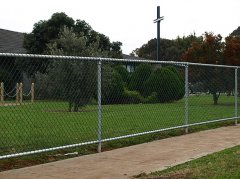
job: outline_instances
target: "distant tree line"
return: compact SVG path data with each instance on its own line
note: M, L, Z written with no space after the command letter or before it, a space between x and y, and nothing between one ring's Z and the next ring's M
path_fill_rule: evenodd
M5 71L0 71L0 78L4 79L4 75L10 74L7 69L11 70L14 67L15 74L26 73L32 80L36 82L36 97L43 99L52 99L68 101L69 105L69 111L76 111L81 110L83 106L93 103L97 98L97 66L96 62L89 61L48 59L23 59L19 58L9 61L5 60ZM109 104L134 103L158 103L173 102L182 99L184 95L184 81L183 74L180 67L176 66L158 66L147 64L139 64L134 72L130 73L125 69L121 63L113 63L109 62L102 65L102 104ZM31 33L25 34L24 45L28 53L38 54L82 56L90 57L92 56L118 58L122 58L121 42L111 42L109 38L105 35L95 31L88 23L82 20L75 20L63 13L54 13L50 19L40 21L35 24ZM239 30L235 30L223 43L221 36L208 33L198 37L194 34L184 37L178 37L173 40L161 39L160 52L162 60L181 61L186 61L216 64L239 65L240 61L240 37L237 35ZM191 89L199 89L210 92L213 96L214 104L217 104L220 93L228 91L229 93L233 90L234 84L233 82L234 72L228 69L209 68L191 68L189 71L189 81L195 86ZM134 50L131 55L138 56L147 59L156 60L156 39L151 39L149 42ZM230 75L224 76L227 72Z
M134 72L130 73L120 64L103 62L102 71L102 104L143 103L171 102L181 99L184 95L184 82L179 71L173 67L169 67L157 68L153 65L147 64L139 64ZM84 106L92 102L97 100L97 63L94 61L66 60L53 60L44 73L40 71L35 74L36 86L36 94L43 99L67 100L69 103L69 111L76 112ZM86 40L83 36L78 38L75 33L69 28L64 28L58 39L52 42L47 45L48 53L56 55L87 55L99 56L104 55L104 51L98 52L98 42L87 47L86 44Z
M121 47L121 42L111 42L109 38L103 34L95 31L89 24L82 20L77 20L75 21L64 13L55 13L49 20L41 21L35 24L31 33L25 34L24 47L27 49L28 53L73 56L83 56L88 57L92 56L103 57L121 58L122 54ZM60 99L69 101L69 111L78 111L83 106L89 103L96 93L96 62L73 60L59 60L37 59L28 59L30 60L23 59L21 63L22 70L35 80L38 87L38 95L48 99ZM106 71L107 67L102 71Z
M210 33L206 32L201 36L197 37L195 34L180 38L181 37L171 40L165 39L161 39L160 48L160 52L161 60L168 61L183 61L199 63L215 64L228 65L240 65L240 27L235 30L223 41L221 34L215 35L214 33ZM233 91L234 87L234 70L232 69L221 68L201 67L190 67L189 70L189 80L191 84L191 90L196 89L196 85L203 90L201 91L207 91L213 95L214 104L218 104L218 100L221 93L226 92L229 94ZM155 60L156 58L156 39L152 39L139 48L135 49L132 54L143 58Z
M141 64L137 67L135 72L131 74L124 68L122 64L112 63L103 63L102 70L102 104L109 104L134 103L145 103L172 102L181 99L184 94L184 83L178 71L171 68L164 68L154 69L153 65ZM121 42L116 42L110 43L110 40L105 36L94 31L86 22L78 20L74 24L74 21L63 13L56 13L47 21L41 21L34 25L33 32L25 35L25 46L29 51L29 53L37 53L55 55L87 56L110 57L114 57L121 58ZM38 60L34 59L21 63L24 70L36 80L36 96L46 99L68 100L69 104L69 111L77 111L86 105L96 100L97 94L97 69L96 62L75 60ZM62 22L62 26L58 25Z

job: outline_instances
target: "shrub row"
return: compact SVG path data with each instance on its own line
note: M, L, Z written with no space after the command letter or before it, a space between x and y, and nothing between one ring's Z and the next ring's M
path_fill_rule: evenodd
M148 103L169 102L176 101L183 98L184 94L184 80L177 69L171 66L163 67L153 70L152 66L148 64L142 64L137 67L135 71L131 76L123 66L118 66L114 68L109 66L105 66L103 72L103 83L102 87L103 95L103 103L107 104L120 103Z
M181 99L184 95L184 81L179 72L176 68L168 66L169 67L159 67L157 68L148 64L142 64L138 65L135 71L131 75L122 65L115 66L109 63L110 64L104 64L102 70L102 103L105 104L134 103L159 103L175 101ZM83 75L80 73L83 68L72 70L76 65L73 63L68 63L69 69L73 72L69 75L64 75L63 72L66 72L66 64L64 63L57 62L53 64L57 67L52 69L46 74L36 74L36 84L38 90L36 92L37 96L46 99L77 99L84 105L90 102L90 99L97 99L96 75L94 73L91 77L87 75ZM10 75L0 71L0 77ZM69 79L76 82L70 84L68 83Z

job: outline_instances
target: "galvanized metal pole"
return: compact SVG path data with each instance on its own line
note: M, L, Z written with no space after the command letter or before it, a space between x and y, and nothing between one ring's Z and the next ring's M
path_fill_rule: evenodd
M185 68L185 125L188 125L188 99L189 94L188 85L188 65L186 65ZM185 128L185 133L188 133L188 126Z
M100 154L101 150L101 145L102 141L101 143L102 137L101 139L102 129L102 112L101 97L101 72L102 62L100 61L98 61L98 71L97 75L98 75L97 81L98 79L97 83L97 87L98 101L98 146L97 150Z
M160 21L158 21L157 24L157 61L161 60L160 59ZM160 19L160 6L157 6L157 19Z
M237 82L238 78L237 71L238 70L236 67L235 72L235 117L239 116L238 115L238 102L237 98L238 94L237 95L238 91L238 80ZM236 118L235 123L236 126L238 122L238 121Z

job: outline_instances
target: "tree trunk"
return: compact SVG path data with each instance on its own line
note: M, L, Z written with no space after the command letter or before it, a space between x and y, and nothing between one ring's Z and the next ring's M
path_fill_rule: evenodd
M73 112L78 112L78 108L79 109L77 104L75 102Z
M214 105L217 105L218 103L218 101L220 94L219 92L218 96L216 92L215 92L211 94L213 94L213 97Z
M69 103L69 111L70 113L72 109L72 105L70 101Z
M227 96L231 96L231 90L228 90L227 92Z

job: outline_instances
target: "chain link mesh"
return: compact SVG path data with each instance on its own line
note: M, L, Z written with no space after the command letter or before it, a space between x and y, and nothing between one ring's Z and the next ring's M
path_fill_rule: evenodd
M1 65L0 78L4 85L4 89L5 93L13 89L15 89L10 93L14 96L6 95L4 101L1 101L0 108L0 129L1 133L0 142L0 155L11 154L63 146L97 140L97 121L96 88L97 81L96 76L96 62L78 60L52 59L38 59L1 57ZM15 96L20 92L16 90L16 85L22 83L26 91L22 91L23 99L21 103ZM32 87L32 82L34 85L34 90ZM33 94L34 101L31 100ZM24 93L28 93L26 97Z
M165 62L95 58L93 57L81 58L57 56L21 55L0 55L0 145L0 158L4 158L46 151L101 142L166 130L186 127L203 122L209 122L220 119L233 118L239 114L236 102L240 83L239 79L240 72L237 73L237 95L235 85L236 67L199 65L179 62ZM97 76L101 73L101 82ZM126 69L131 69L130 73ZM98 88L101 83L101 89Z
M235 109L234 107L235 103L234 91L235 87L235 68L225 68L202 66L190 66L189 69L189 119L190 123L194 123L207 121L234 117Z
M103 65L102 96L103 111L102 132L102 138L110 138L156 130L177 126L184 125L184 67L181 66L167 65L136 63L132 65L136 66L135 73L130 73L128 78L123 82L123 85L117 83L120 76L114 72L114 68L110 68L113 64L105 62ZM167 66L163 68L175 69L177 74L179 75L179 79L168 79L163 75L175 75L173 71L167 70L165 72L160 69L164 66ZM175 100L175 93L177 93L180 87L182 93L178 101ZM164 82L159 84L158 74L162 75ZM173 97L170 99L164 98L165 93ZM157 85L162 85L162 90L157 90ZM167 84L167 80L170 80L169 85ZM177 83L175 87L172 83ZM164 86L168 86L165 89Z

